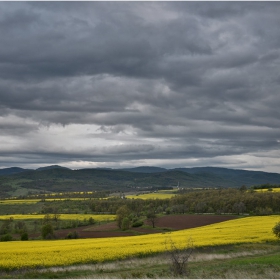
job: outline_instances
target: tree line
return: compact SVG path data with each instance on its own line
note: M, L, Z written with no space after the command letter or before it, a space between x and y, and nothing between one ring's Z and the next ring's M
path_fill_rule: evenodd
M129 199L111 198L104 200L91 200L89 206L91 211L97 213L106 213L115 214L120 207L126 205L130 210L132 212L139 216L150 211L157 213L173 214L196 213L210 213L221 214L225 213L232 214L240 214L247 213L253 215L268 215L280 212L280 192L263 192L261 193L241 188L239 189L212 189L196 191L190 191L168 199L149 199L145 200L139 199Z

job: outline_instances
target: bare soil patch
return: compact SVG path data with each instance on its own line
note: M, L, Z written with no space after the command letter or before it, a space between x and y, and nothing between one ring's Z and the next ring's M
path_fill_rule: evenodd
M113 237L128 236L132 236L136 234L147 234L163 232L165 229L178 230L187 229L196 227L208 225L225 221L238 218L237 216L215 215L170 215L158 218L155 224L156 228L133 228L129 231L121 231L117 226L117 222L112 222L105 224L81 227L70 229L57 230L55 233L58 238L65 238L69 232L77 231L79 238L92 238ZM151 225L147 220L144 225Z
M203 214L199 215L170 215L159 218L155 225L158 227L164 227L171 228L175 230L179 230L192 228L211 224L225 221L238 218L235 216L227 215L208 215Z

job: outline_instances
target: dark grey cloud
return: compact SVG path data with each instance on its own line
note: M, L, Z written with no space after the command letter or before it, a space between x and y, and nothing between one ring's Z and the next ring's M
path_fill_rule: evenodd
M280 162L275 155L279 155L280 57L280 2L201 2L0 2L0 141L0 168L16 165L34 167L45 164L60 164L75 168L102 166L156 165L168 167L213 165L239 168L251 168L278 172Z

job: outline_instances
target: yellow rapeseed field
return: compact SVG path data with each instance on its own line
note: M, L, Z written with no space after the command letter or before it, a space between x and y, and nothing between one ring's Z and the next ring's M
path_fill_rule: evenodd
M175 196L175 194L169 193L149 193L145 194L131 195L129 195L125 196L130 199L168 199Z
M106 214L107 215L99 214L101 215L85 214L60 214L60 219L65 220L82 220L87 219L91 217L95 220L98 221L113 221L116 219L116 215L112 215ZM3 220L13 218L14 220L18 220L37 219L43 219L45 215L43 214L33 214L35 215L29 214L16 214L12 215L0 215L0 220Z
M14 199L8 199L6 200L0 200L0 205L3 204L31 204L36 203L40 201L40 199L24 199L20 200Z
M178 247L186 245L189 238L191 238L195 247L205 246L212 246L225 244L248 243L252 243L270 241L276 239L272 233L272 227L280 220L280 216L274 216L249 217L218 223L212 225L169 233L161 234L154 234L139 236L111 238L85 239L60 240L44 241L23 241L5 242L1 243L0 258L0 269L14 269L30 267L39 267L60 266L76 264L99 262L121 259L141 254L144 255L166 250L166 242L171 238Z
M273 188L269 189L256 189L253 191L262 192L280 192L280 188Z
M0 200L0 205L3 204L32 204L37 203L41 201L42 201L42 199L38 199L34 198L35 199L20 199L22 200L16 199L10 199ZM44 201L56 201L73 200L89 200L93 198L72 197L70 198L44 198Z

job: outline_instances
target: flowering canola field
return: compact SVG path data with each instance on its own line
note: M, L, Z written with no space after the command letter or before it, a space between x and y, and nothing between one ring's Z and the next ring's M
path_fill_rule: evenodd
M39 202L41 200L39 199L24 199L20 200L14 199L8 199L4 200L0 200L0 204L34 204Z
M60 266L86 263L101 262L111 260L123 259L130 256L142 255L146 255L166 250L166 243L170 237L178 247L186 245L189 238L191 238L195 247L242 243L252 243L270 241L276 239L272 233L272 227L279 221L280 216L273 216L251 217L242 218L191 229L162 234L153 234L140 236L109 238L87 239L58 240L34 241L24 241L2 242L0 245L0 269L5 269L9 270L29 267L30 268L41 267Z
M256 189L253 191L260 192L280 192L280 188L273 188L269 189Z
M88 214L60 214L60 219L63 220L82 220L87 219L91 217L96 221L113 221L116 219L116 215L102 214L98 215ZM19 220L38 219L43 219L45 215L43 214L15 214L13 215L0 215L0 220L3 220L12 218L15 220Z
M177 194L167 193L148 193L146 194L131 195L127 195L126 198L133 199L168 199L175 196Z
M34 198L35 199L31 198L33 199L8 199L0 200L0 204L34 204L40 202L42 202L42 199L38 199ZM56 201L73 200L90 200L91 198L76 197L73 197L69 198L44 198L44 201Z

